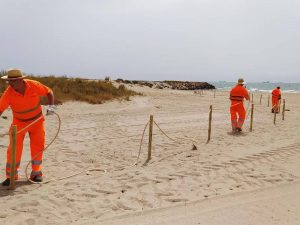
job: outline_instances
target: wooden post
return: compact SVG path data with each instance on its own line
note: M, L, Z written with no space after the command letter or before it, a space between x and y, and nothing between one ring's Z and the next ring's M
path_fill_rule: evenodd
M282 114L282 120L284 120L285 112L285 99L283 99L283 103Z
M253 124L253 115L254 109L254 105L252 102L251 109L251 114L250 127L250 132L252 132Z
M268 105L267 105L269 108L270 96L271 95L268 95Z
M152 140L152 136L153 126L153 115L150 115L149 128L149 134L148 149L148 158L147 160L148 162L151 158Z
M281 107L281 100L279 100L278 109L278 113L280 113Z
M253 93L251 94L252 98L251 96L251 101L253 104L254 100Z
M215 97L216 89L214 89L214 99Z
M15 184L16 160L16 144L17 126L15 125L12 126L11 135L11 162L10 180L9 190L14 190L15 188Z
M211 138L211 129L212 115L212 105L210 105L209 118L208 134L207 144L210 140Z
M276 122L276 114L277 114L275 110L274 111L274 116L273 123L275 126Z
M260 100L260 106L261 104L262 99L262 95L261 93Z

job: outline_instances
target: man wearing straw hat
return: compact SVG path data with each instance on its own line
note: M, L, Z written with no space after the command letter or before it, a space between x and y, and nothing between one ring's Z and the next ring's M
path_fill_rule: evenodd
M273 90L272 91L272 108L271 112L274 113L278 113L279 111L279 102L281 98L281 93L280 86L276 86L278 87Z
M242 127L244 123L246 117L246 113L243 102L245 97L246 100L250 100L249 95L247 90L244 86L245 83L243 78L239 78L241 79L238 79L237 85L232 88L230 92L231 107L230 108L231 117L232 131L233 133L237 133L242 131Z
M11 108L13 116L13 120L11 125L17 125L16 148L16 166L15 177L10 177L11 159L11 142L9 145L7 151L6 174L6 180L1 184L4 186L10 186L10 179L18 179L18 170L20 165L23 147L23 143L25 135L28 132L30 140L32 171L29 178L35 182L42 182L42 161L45 142L45 137L44 118L40 101L40 97L45 96L48 98L49 106L47 110L47 114L53 114L55 109L54 104L54 96L52 91L46 86L37 81L26 79L21 70L17 69L11 69L7 71L7 75L0 77L8 83L8 86L0 98L0 115L9 107ZM11 128L10 133L11 135Z

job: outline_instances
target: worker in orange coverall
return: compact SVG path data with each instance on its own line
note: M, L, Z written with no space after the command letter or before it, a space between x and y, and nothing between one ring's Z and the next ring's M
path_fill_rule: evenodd
M11 126L16 124L17 128L17 132L21 130L21 133L17 133L16 142L16 163L15 180L18 180L18 170L20 165L23 147L24 136L27 132L29 133L32 164L32 171L30 175L30 179L35 182L42 182L42 165L43 152L45 144L45 137L44 118L40 101L40 96L47 96L49 104L47 111L47 114L53 114L55 110L53 92L46 86L37 81L26 79L21 70L17 69L11 69L7 71L7 75L0 77L8 83L8 86L0 98L0 115L9 107L12 109L13 119ZM7 150L6 175L6 180L2 182L2 186L9 186L11 177L10 178L11 166L11 128L10 130L10 143Z
M277 87L277 88L272 91L272 108L271 112L274 113L278 113L279 111L279 102L281 98L281 93L280 86Z
M238 81L237 85L232 88L230 92L231 107L230 108L231 117L232 131L233 133L237 133L242 131L242 127L244 123L246 115L246 112L243 103L245 97L246 100L250 100L249 95L247 90L243 85L245 84L244 79L240 78Z

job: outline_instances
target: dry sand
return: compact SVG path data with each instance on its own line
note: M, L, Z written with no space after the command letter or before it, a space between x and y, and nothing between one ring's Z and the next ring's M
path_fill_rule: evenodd
M61 130L55 141L44 154L43 171L46 180L57 179L46 184L38 185L28 183L25 178L24 171L29 158L28 140L25 141L21 171L21 180L17 182L16 191L8 191L2 186L0 190L1 201L0 224L120 224L143 225L162 224L175 225L179 224L232 225L296 225L300 224L300 142L299 138L300 128L300 94L283 94L287 109L284 121L279 114L275 126L273 122L273 115L267 105L267 96L265 92L260 105L260 93L254 93L254 117L253 132L249 132L250 115L248 116L242 136L231 135L228 92L216 92L215 97L213 91L196 92L192 91L161 90L131 85L132 89L142 92L144 96L132 97L131 101L113 102L97 105L74 102L68 102L57 109L61 119ZM147 153L148 129L147 127L139 155L142 134L150 114L154 115L154 120L163 132L154 124L152 158L146 165ZM54 137L58 126L57 116L46 116L46 123L48 143ZM4 181L7 137L1 137L2 156L0 158L1 176ZM206 145L209 105L213 105L212 140ZM0 133L7 132L11 117L7 111L8 120L1 119ZM61 180L59 178L87 170L102 169L107 171L91 171ZM139 156L138 166L133 166ZM197 150L192 150L193 144L197 146Z

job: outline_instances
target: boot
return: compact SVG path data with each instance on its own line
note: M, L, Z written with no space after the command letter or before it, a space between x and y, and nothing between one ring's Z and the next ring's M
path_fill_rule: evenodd
M8 178L2 182L2 186L9 186L10 184L10 178Z
M42 176L37 176L30 178L32 181L37 182L39 183L43 181L43 180Z

